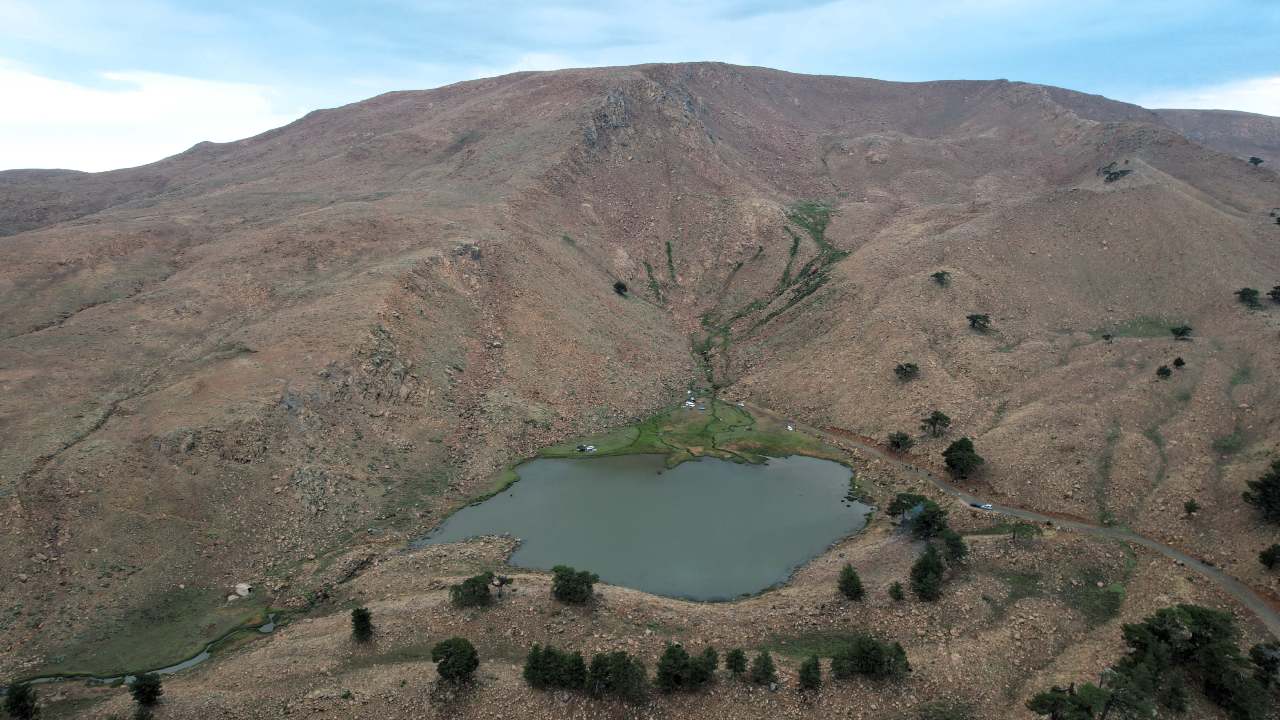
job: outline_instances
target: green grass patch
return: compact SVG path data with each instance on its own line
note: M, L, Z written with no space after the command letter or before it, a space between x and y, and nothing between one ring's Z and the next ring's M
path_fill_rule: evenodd
M1008 587L1003 598L994 598L984 595L983 599L990 605L993 616L997 618L1004 617L1012 606L1022 599L1037 597L1044 595L1041 575L1035 572L997 571L993 575Z
M642 262L646 272L648 286L656 301L663 302L663 298L660 285L653 275L653 271L651 265L646 261Z
M416 643L400 646L396 646L380 651L373 642L365 646L357 646L357 650L342 662L340 672L348 672L381 666L408 663L431 662L431 643Z
M1229 386L1234 387L1253 382L1254 376L1254 371L1251 365L1243 365L1235 369L1229 380Z
M1238 428L1230 434L1218 437L1213 440L1211 444L1212 449L1217 453L1221 455L1231 455L1237 453L1245 447L1247 440L1243 433Z
M1108 326L1090 331L1090 334L1098 338L1105 334L1118 338L1124 337L1131 338L1147 338L1164 337L1173 338L1170 328L1186 324L1182 321L1164 317L1144 316L1139 316Z
M997 535L1015 535L1038 536L1043 534L1043 529L1036 523L1012 521L1002 521L987 527L971 530L964 533L966 535L978 536Z
M830 657L850 644L859 633L832 631L816 631L792 635L771 637L762 648L779 655L793 658L808 657L814 655L821 657Z
M1126 595L1124 583L1111 581L1097 569L1085 569L1075 578L1075 582L1068 581L1059 592L1061 599L1070 607L1080 613L1092 628L1118 616Z

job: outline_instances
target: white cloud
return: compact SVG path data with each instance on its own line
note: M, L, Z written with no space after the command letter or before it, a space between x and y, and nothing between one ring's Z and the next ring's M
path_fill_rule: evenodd
M1216 109L1237 110L1280 117L1280 76L1254 78L1208 86L1152 92L1136 99L1136 103L1149 108L1204 109Z
M0 59L0 87L4 88L6 107L0 115L0 169L27 168L58 168L98 171L145 164L182 151L203 140L223 142L243 138L285 124L303 113L282 111L271 88L259 85L210 81L172 75L141 72L102 72L102 86L91 86L47 77Z

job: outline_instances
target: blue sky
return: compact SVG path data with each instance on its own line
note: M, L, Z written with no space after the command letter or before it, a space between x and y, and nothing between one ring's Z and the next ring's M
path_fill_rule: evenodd
M834 1L710 0L704 2L580 0L464 3L435 0L207 2L168 0L0 0L0 98L0 168L51 167L97 170L148 163L206 139L224 142L278 126L316 107L332 107L390 90L436 87L451 82L521 70L693 60L717 60L797 71L903 80L1006 78L1064 86L1155 107L1220 107L1280 115L1280 0L838 0Z

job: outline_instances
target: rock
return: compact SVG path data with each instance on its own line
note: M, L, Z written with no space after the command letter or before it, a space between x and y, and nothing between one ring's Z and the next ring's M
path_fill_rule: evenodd
M247 597L251 594L253 587L248 583L240 582L234 586L235 594L240 597Z

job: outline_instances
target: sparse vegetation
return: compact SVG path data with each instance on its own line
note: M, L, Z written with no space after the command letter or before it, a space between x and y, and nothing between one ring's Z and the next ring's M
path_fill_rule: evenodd
M1104 183L1111 183L1123 178L1133 171L1127 168L1118 168L1116 161L1109 164L1098 169L1097 174L1103 178ZM1125 164L1129 163L1126 159Z
M940 410L934 410L932 413L921 421L921 429L927 432L933 437L940 437L945 433L952 423L951 418Z
M371 617L371 613L366 607L359 607L352 610L351 615L352 636L355 641L362 643L367 642L371 640L374 632Z
M981 467L986 460L976 453L972 440L967 437L963 437L951 443L943 453L944 461L948 470L953 476L963 479L967 478Z
M850 563L846 563L841 569L838 580L838 587L843 596L847 599L853 601L862 601L865 595L865 592L859 576Z
M931 279L939 286L944 288L949 286L951 274L947 271L938 271L931 274Z
M859 675L881 680L896 679L904 677L911 669L904 650L900 644L884 642L865 634L859 634L833 655L831 666L831 674L833 678L844 680Z
M465 638L454 637L437 643L431 650L431 660L436 664L438 674L442 680L456 684L465 684L471 682L479 665L479 658L475 646Z
M760 685L770 685L776 683L778 679L775 665L771 655L768 650L763 650L752 661L749 673L749 679L753 684Z
M812 655L799 666L798 683L800 691L815 691L820 689L822 679L821 676L821 665L820 660L817 655Z
M908 433L898 431L889 434L887 439L889 447L897 452L905 452L914 446L915 442Z
M1241 496L1245 502L1255 507L1265 521L1275 524L1280 524L1280 460L1274 460L1267 471L1256 480L1247 482L1248 488Z
M458 607L478 607L491 605L493 601L493 596L490 591L490 586L493 582L494 575L491 571L467 578L461 583L450 587L449 592L451 603Z
M587 571L579 571L567 566L560 565L553 567L552 596L562 602L573 604L583 604L589 601L593 596L593 586L599 579L597 574Z
M989 314L975 314L966 315L970 328L983 333L990 331L991 322L991 318Z
M6 713L14 720L31 720L37 716L39 711L36 691L30 684L22 683L15 683L8 686L6 692L4 705Z
M1260 295L1259 291L1254 288L1245 287L1238 290L1234 293L1237 297L1238 301L1250 308L1258 308L1261 304L1259 299Z
M894 373L900 381L906 382L918 378L920 371L918 365L914 363L907 362L896 365L894 369Z
M894 581L889 587L888 594L893 601L902 601L905 597L904 589L902 583L898 581Z
M1183 506L1185 514L1189 516L1195 514L1200 508L1200 504L1193 498L1185 501Z

